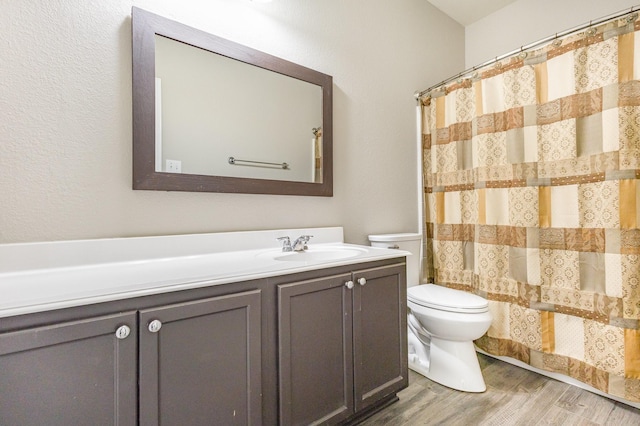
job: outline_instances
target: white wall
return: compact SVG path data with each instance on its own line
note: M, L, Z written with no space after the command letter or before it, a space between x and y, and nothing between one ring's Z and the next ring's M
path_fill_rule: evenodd
M464 29L423 0L386 1L382 0L276 0L270 4L252 3L246 0L109 0L97 1L75 0L4 0L0 18L0 243L282 228L344 225L346 241L364 243L368 233L417 231L418 221L414 90L422 89L459 71L464 65ZM136 191L131 190L131 6L136 6L328 74L334 77L334 198L231 194Z
M534 42L552 35L575 27L631 7L640 4L640 0L519 0L466 27L465 32L465 68L470 68Z

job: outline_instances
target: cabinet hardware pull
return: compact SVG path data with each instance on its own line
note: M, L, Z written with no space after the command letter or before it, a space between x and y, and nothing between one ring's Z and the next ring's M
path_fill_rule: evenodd
M130 328L126 325L122 325L116 330L115 335L118 339L124 339L128 337L130 333Z
M358 279L358 283L362 286L364 286L365 285L367 281L366 278L362 277Z
M155 333L159 331L161 329L162 325L161 321L160 321L156 319L156 320L151 321L148 326L148 330L153 333Z
M352 289L354 286L354 282L352 281L347 281L345 284L345 285L348 289Z

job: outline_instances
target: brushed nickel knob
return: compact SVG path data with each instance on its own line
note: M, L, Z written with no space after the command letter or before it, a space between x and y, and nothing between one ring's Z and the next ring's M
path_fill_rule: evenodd
M347 281L345 284L345 286L349 289L353 289L354 285L354 282L352 281Z
M160 321L156 319L156 320L151 321L148 326L148 330L153 333L155 333L159 331L161 329L162 325L161 321Z
M126 325L122 325L116 330L115 335L118 339L123 339L127 338L130 334L130 328Z
M362 277L358 279L358 283L362 286L364 286L365 285L367 281L366 282L366 278Z

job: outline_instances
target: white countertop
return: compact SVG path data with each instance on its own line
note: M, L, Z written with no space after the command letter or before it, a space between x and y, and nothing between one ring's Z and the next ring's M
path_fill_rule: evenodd
M346 244L342 240L342 227L303 229L150 237L0 245L0 318L5 317L155 294L222 284L406 256L411 255L404 251ZM286 260L278 260L282 253L277 237L287 235L293 240L303 234L314 235L309 244L310 259L294 253Z

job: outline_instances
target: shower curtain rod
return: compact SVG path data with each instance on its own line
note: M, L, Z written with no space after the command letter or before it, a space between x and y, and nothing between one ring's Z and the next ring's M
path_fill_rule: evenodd
M632 7L595 20L593 20L565 31L557 33L553 35L524 46L475 66L444 80L437 84L432 86L425 90L415 92L414 95L418 101L424 95L441 86L449 83L477 70L493 64L504 59L514 56L532 48L539 46L557 39L606 22L628 15L640 10L640 4Z

